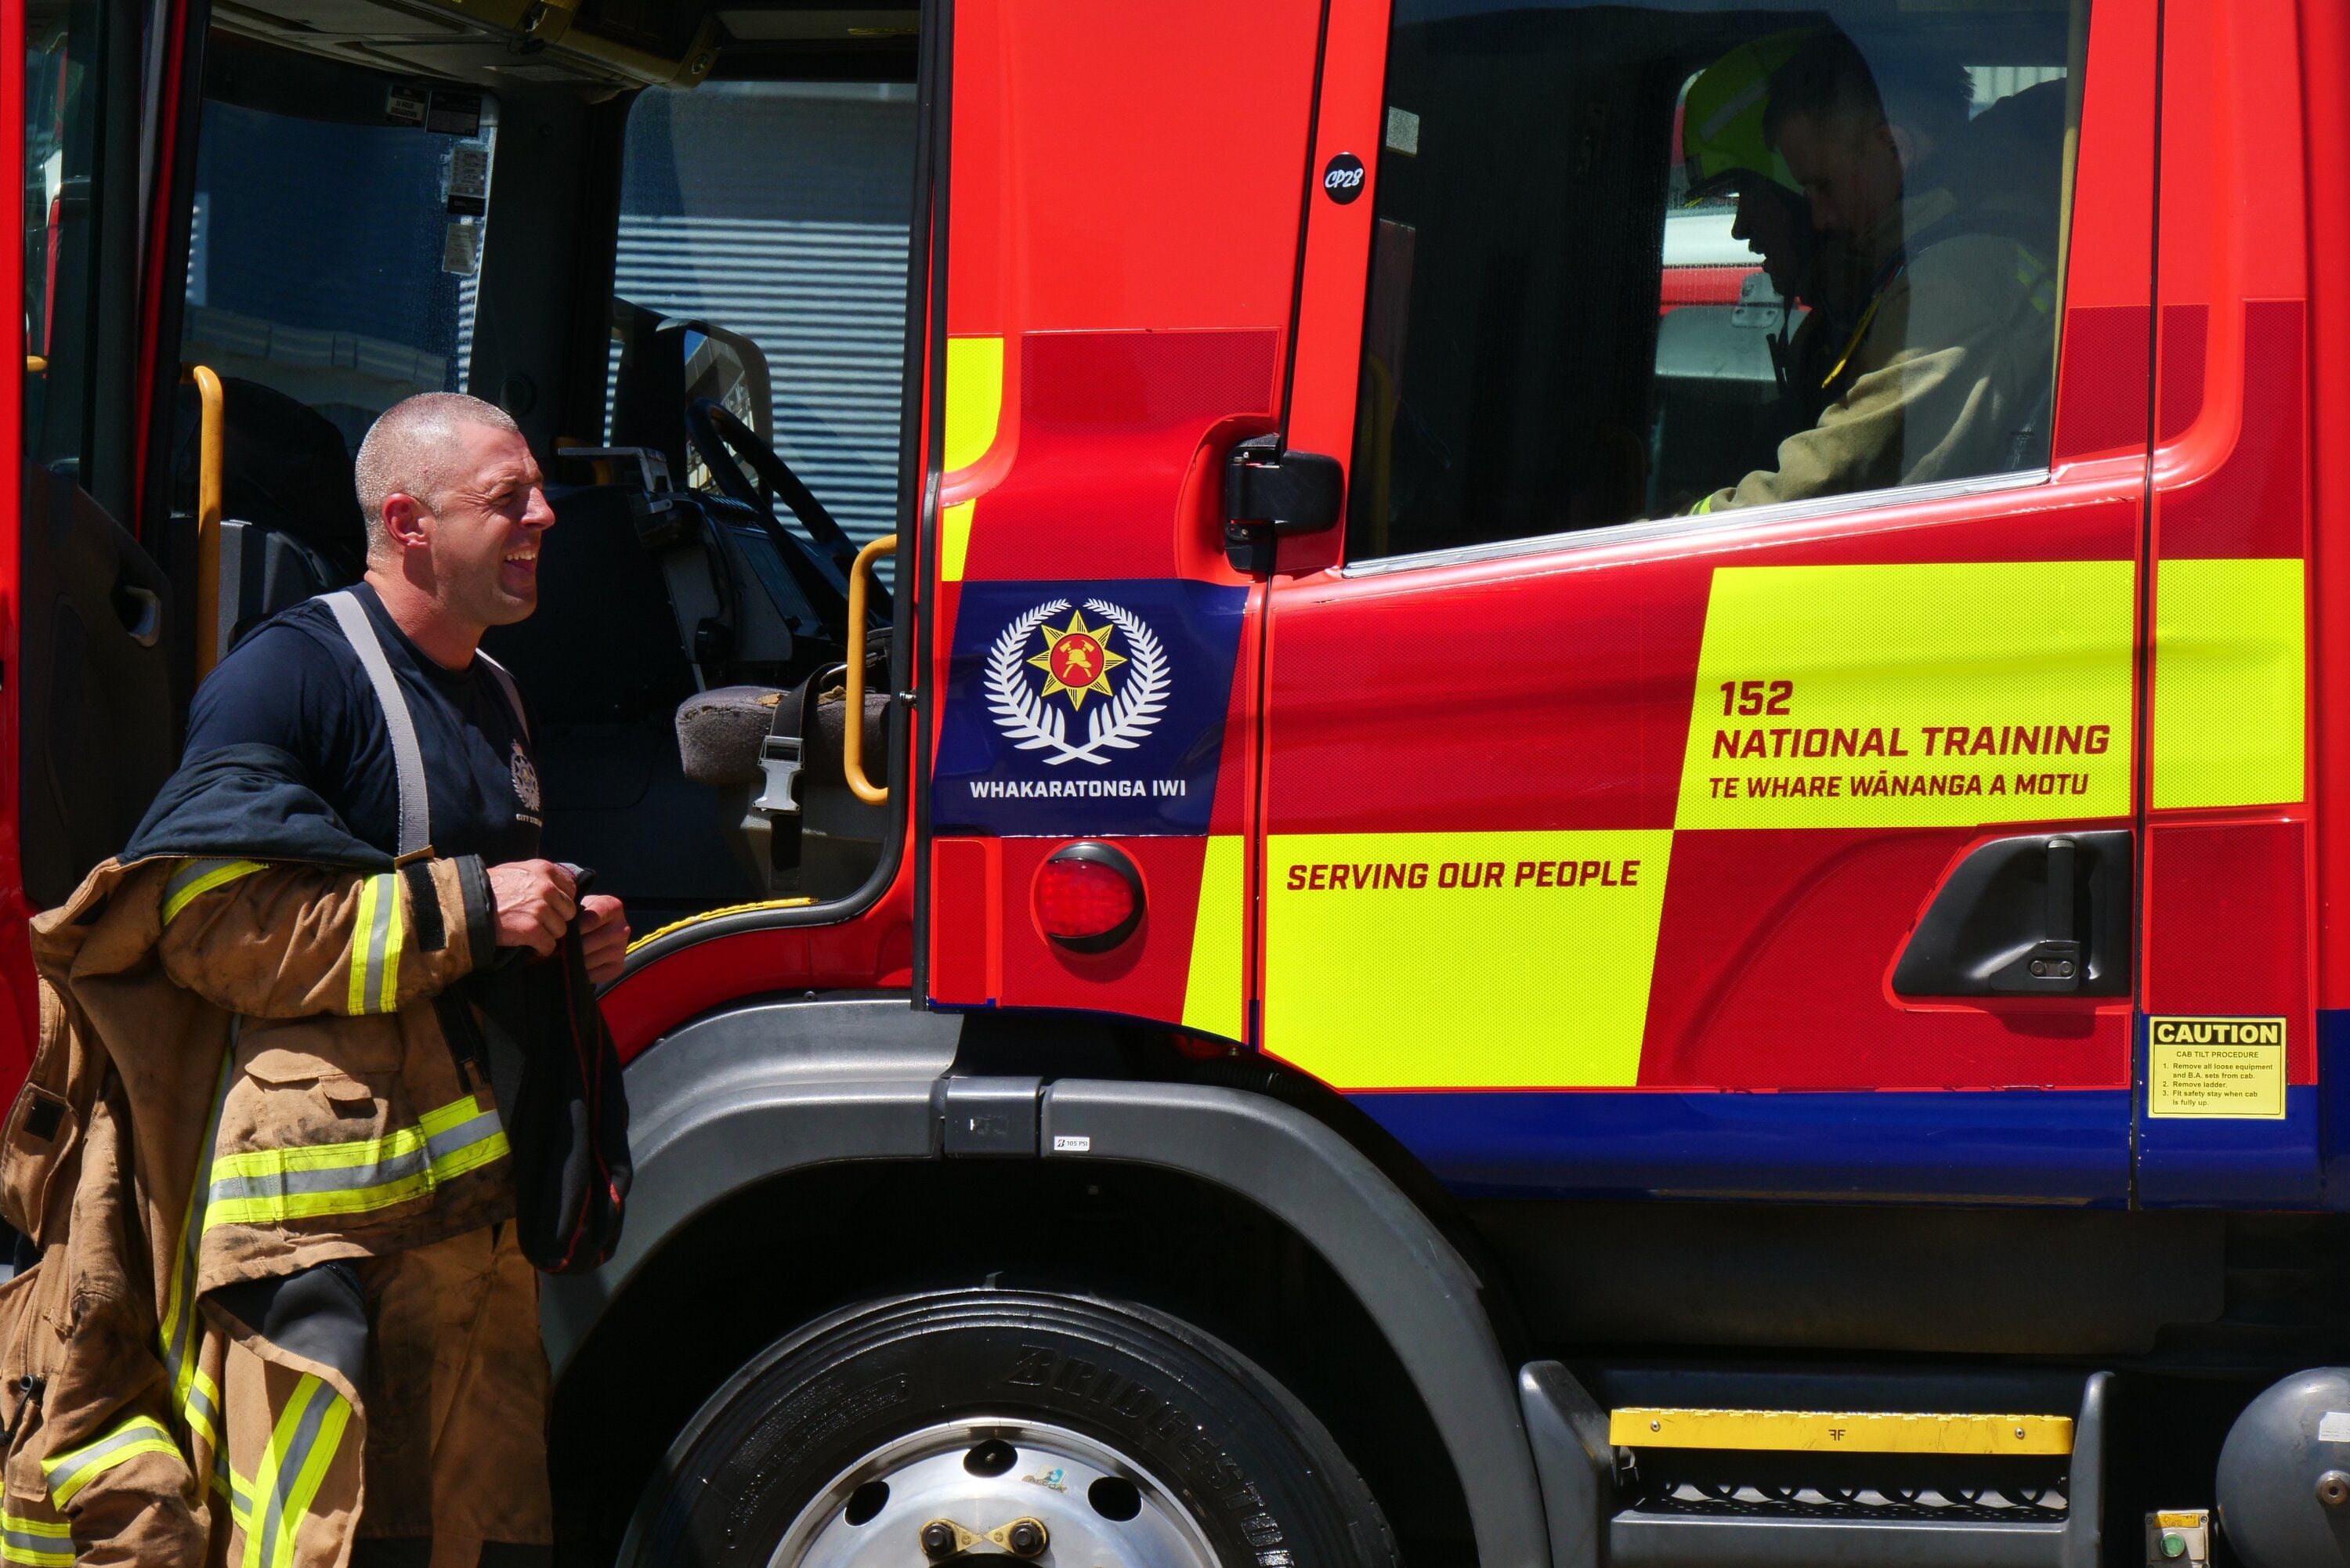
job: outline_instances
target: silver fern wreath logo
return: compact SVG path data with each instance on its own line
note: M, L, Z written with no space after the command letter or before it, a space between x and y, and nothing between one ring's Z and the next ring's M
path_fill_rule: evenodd
M992 714L998 727L1022 751L1045 751L1046 765L1056 766L1076 760L1106 767L1115 752L1134 749L1157 726L1165 709L1170 683L1169 659L1159 639L1140 618L1121 606L1094 597L1076 610L1067 599L1053 599L1016 617L992 643L984 679ZM1066 611L1066 624L1053 623Z

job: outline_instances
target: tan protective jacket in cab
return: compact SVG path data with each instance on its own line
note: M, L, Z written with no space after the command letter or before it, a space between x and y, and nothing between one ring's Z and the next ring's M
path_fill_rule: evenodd
M311 1267L421 1246L508 1219L514 1207L507 1145L484 1074L451 1049L433 1000L492 952L494 909L478 860L425 859L392 870L380 852L346 837L351 866L160 856L99 867L67 904L33 922L43 1030L32 1076L10 1114L0 1167L0 1213L38 1249L37 1263L0 1287L0 1414L8 1419L0 1560L27 1563L259 1564L265 1568L332 1568L347 1559L362 1488L364 1323L348 1272ZM340 829L280 753L239 746L213 755L192 786L215 843L224 813L277 813L258 841L330 845ZM151 816L132 846L170 841L168 800Z
M2001 472L2045 463L2046 401L2054 366L2055 285L2050 261L2007 232L1998 214L1961 210L1950 192L1938 190L1903 203L1864 247L1878 257L1908 257L1882 263L1897 269L1868 303L1836 380L1845 389L1813 426L1781 443L1776 470L1756 472L1698 504L1700 513Z

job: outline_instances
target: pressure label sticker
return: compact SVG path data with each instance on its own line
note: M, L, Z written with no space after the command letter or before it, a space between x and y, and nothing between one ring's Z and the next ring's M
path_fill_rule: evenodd
M2157 1016L2150 1018L2147 1114L2150 1117L2282 1119L2286 1116L2286 1019L2278 1017Z

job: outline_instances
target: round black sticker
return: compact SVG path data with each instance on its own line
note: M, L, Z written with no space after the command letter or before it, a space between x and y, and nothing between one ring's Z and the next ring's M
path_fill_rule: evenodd
M1351 202L1361 194L1366 180L1365 167L1361 161L1350 153L1341 152L1331 159L1326 167L1322 178L1323 190L1332 200L1341 204Z

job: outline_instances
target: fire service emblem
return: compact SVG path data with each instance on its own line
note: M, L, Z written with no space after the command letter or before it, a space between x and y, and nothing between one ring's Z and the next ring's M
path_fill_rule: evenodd
M1081 610L1057 597L1014 617L992 643L983 678L990 712L997 728L1022 751L1046 751L1043 762L1055 767L1075 760L1106 767L1116 751L1134 749L1159 722L1170 694L1169 659L1159 638L1139 617L1121 606L1098 598L1087 598Z

